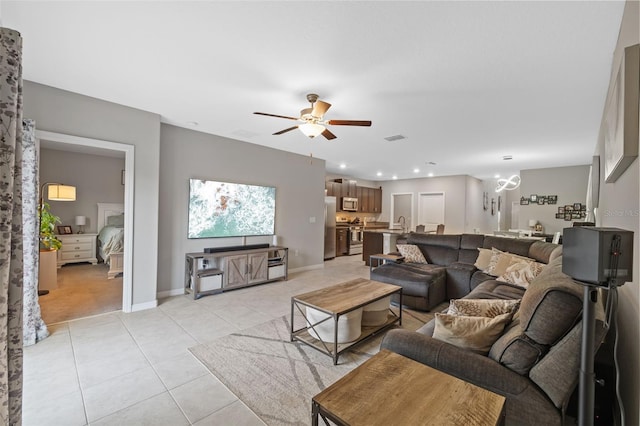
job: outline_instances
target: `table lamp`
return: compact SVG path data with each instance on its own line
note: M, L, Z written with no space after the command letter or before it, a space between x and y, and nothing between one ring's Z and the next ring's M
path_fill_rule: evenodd
M84 232L84 227L86 224L86 217L84 216L75 216L75 223L78 227L78 229L77 233L79 234L83 234Z

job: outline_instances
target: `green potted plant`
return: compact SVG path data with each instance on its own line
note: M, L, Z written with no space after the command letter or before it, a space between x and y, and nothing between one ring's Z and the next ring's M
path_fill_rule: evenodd
M42 203L40 211L40 248L46 250L57 250L61 248L62 244L54 232L56 223L61 223L60 217L53 215L50 211L50 207L48 203Z

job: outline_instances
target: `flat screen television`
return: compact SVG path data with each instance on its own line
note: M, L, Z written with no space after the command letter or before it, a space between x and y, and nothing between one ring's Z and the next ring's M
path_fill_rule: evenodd
M190 179L189 207L188 218L188 239L205 238L270 235L274 235L275 219L275 204L276 188L272 187L195 179Z

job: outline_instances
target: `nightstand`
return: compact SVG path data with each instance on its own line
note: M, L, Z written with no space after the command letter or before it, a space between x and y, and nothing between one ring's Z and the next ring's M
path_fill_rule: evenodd
M96 250L97 234L93 233L81 234L57 235L58 239L62 242L62 246L57 255L57 268L69 263L89 262L94 265L97 264Z

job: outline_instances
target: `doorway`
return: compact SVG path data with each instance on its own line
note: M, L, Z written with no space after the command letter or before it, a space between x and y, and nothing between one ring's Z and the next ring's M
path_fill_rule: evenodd
M418 223L421 225L425 225L425 231L427 232L436 230L439 224L445 224L445 192L423 192L419 193L418 214Z
M406 230L411 230L413 226L412 222L413 200L413 193L395 193L391 195L390 222L390 226L401 226Z
M83 150L86 152L103 150L120 151L124 153L125 157L125 168L126 172L123 176L124 187L124 240L123 263L122 308L124 312L132 312L132 271L133 255L132 251L133 243L133 196L134 174L134 146L126 144L108 141L86 138L50 132L36 130L36 138L40 141L48 141L63 144L68 144L70 149Z

